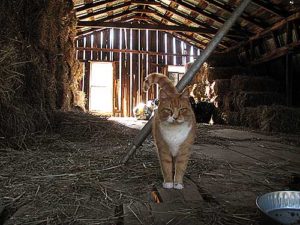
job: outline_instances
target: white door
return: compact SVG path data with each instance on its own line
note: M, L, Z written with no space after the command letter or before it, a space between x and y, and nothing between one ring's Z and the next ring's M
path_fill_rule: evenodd
M113 110L113 68L112 63L100 62L91 62L90 85L90 93L89 110L107 114L112 114Z

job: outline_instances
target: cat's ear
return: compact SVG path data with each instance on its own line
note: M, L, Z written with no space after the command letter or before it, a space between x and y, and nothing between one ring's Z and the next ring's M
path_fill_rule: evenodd
M169 96L162 88L160 91L160 99L165 99L169 98Z
M189 99L190 95L190 93L189 88L185 88L183 92L180 94L180 98L185 99Z

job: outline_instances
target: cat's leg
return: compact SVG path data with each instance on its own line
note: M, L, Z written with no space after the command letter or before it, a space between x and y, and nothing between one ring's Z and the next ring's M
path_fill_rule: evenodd
M172 167L173 169L172 162L172 157L170 153L168 152L163 151L159 151L159 158L162 172L164 180L163 184L163 188L167 188L168 189L173 188L173 174Z
M174 184L174 188L177 189L182 189L184 188L183 181L183 177L185 173L187 166L190 155L190 153L188 152L182 152L184 153L179 153L176 158L175 163L175 171Z

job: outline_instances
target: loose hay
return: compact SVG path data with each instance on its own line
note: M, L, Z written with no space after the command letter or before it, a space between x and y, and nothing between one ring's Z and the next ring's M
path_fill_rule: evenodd
M15 215L5 224L66 224L70 223L81 224L116 224L118 220L114 209L121 204L133 201L148 201L148 196L154 185L159 187L162 179L153 141L148 138L142 148L137 151L137 155L131 159L128 166L118 166L120 161L130 147L130 143L138 132L138 130L134 130L108 120L104 117L99 117L84 113L72 113L56 112L55 117L55 134L36 135L32 145L28 145L26 150L19 151L9 148L0 148L1 171L0 176L0 200L7 208L7 220L11 215ZM194 176L204 173L207 173L219 164L204 156L200 164L198 160L191 159L187 173Z

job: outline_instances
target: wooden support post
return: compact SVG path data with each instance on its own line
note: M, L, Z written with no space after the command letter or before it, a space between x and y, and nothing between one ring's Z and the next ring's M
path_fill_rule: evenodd
M300 39L300 32L299 27L297 21L298 20L294 21L293 22L293 26L295 33L296 41L299 41Z
M291 22L287 22L286 27L287 31L286 29L286 45L290 44L293 40L292 33L292 26Z
M289 51L286 55L285 66L286 84L286 104L287 106L291 106L292 105L293 89L293 85L292 68L292 59L293 61L292 53Z

